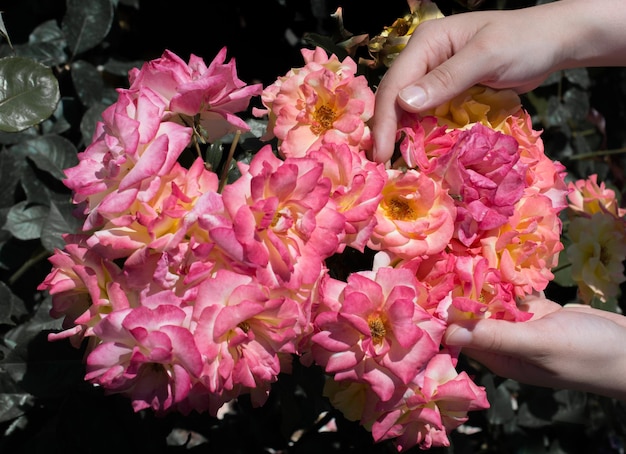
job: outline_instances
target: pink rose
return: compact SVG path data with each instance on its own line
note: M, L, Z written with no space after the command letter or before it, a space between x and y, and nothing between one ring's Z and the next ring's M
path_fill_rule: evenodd
M399 127L396 134L396 139L399 143L399 147L403 162L397 162L393 164L396 169L404 165L409 168L415 168L424 173L430 173L436 168L437 158L448 153L455 141L456 131L446 131L446 126L439 126L436 118L431 116L422 118L416 115L406 113L401 117Z
M537 194L522 199L507 223L492 232L488 232L481 241L481 253L488 260L491 267L499 270L503 281L513 284L516 296L522 296L544 290L548 283L554 276L550 270L558 264L558 253L564 248L560 240L561 228L561 222L558 215L558 209L554 208L551 200L546 196Z
M237 130L248 131L248 125L234 113L246 111L251 97L261 94L262 86L258 84L248 86L237 77L234 58L225 64L226 48L222 48L207 68L201 58L192 54L188 64L170 51L165 51L161 58L145 63L141 69L132 69L129 75L131 84L130 89L143 91L148 90L154 91L164 102L167 111L182 116L183 120L171 119L186 124L192 124L196 115L200 115L199 124L203 130L204 139L212 143L227 134Z
M295 353L297 339L302 327L301 311L297 303L291 299L278 296L249 276L222 270L201 285L193 310L193 319L196 325L194 336L205 361L202 380L209 391L219 396L225 392L251 392L255 405L262 405L268 396L270 383L276 381L281 368L279 353Z
M131 398L133 407L137 411L148 408L161 412L173 409L177 404L186 398L194 382L202 371L202 358L191 333L186 325L187 316L183 310L171 305L162 305L152 309L142 307L112 312L93 329L101 342L87 357L87 373L85 379L102 386L109 392L122 393Z
M408 269L381 268L376 272L362 272L351 274L337 299L341 306L334 310L322 310L314 318L315 334L311 337L313 358L329 373L334 375L335 380L347 380L368 383L383 402L390 399L398 382L408 384L438 350L445 326L442 321L434 318L421 306L426 300L426 290ZM324 307L332 308L334 303L330 302ZM322 295L330 295L322 289ZM328 279L322 285L328 285Z
M111 261L107 260L85 244L85 236L79 235L64 235L66 245L63 251L57 250L49 259L53 266L52 270L38 288L40 290L48 290L52 297L52 307L50 315L55 318L64 317L63 324L64 331L49 334L49 340L56 340L68 337L74 346L78 347L85 336L94 336L93 329L109 312L128 308L130 304L122 273L119 267Z
M255 111L258 115L268 113L270 121L265 138L278 137L280 154L286 157L301 157L327 143L345 143L354 150L367 149L371 146L370 130L365 124L373 115L374 95L363 76L355 76L356 64L348 57L341 63L334 54L329 58L320 47L313 51L302 50L306 64L303 68L294 68L263 91L262 99L267 111Z
M377 223L367 246L375 250L386 250L401 258L409 258L437 253L444 249L452 237L456 215L456 208L453 200L442 186L441 182L410 168L407 172L396 170L387 170L388 180L382 192L383 196L376 213Z
M521 199L525 188L525 167L519 163L519 154L517 142L511 137L495 131L480 124L476 124L470 129L460 133L456 143L450 152L438 158L436 172L444 179L444 185L452 195L458 197L460 201L457 205L459 226L457 235L461 242L467 246L480 236L478 232L495 228L505 223L513 213L515 204Z
M224 205L233 222L233 236L231 240L240 246L242 261L256 267L258 278L267 285L274 287L284 286L294 289L317 280L320 274L322 261L337 251L345 223L344 217L329 203L330 181L322 176L323 169L321 163L309 158L289 158L283 161L274 156L270 146L265 146L255 155L249 166L240 165L242 176L235 182L226 186L223 192Z
M597 184L597 175L593 174L586 179L580 179L575 182L571 182L568 186L569 192L568 196L569 204L569 208L577 215L591 216L598 212L610 213L617 218L623 218L626 214L626 210L620 207L615 192L605 186L604 182Z
M465 372L458 373L454 368L453 358L444 350L432 357L425 369L407 388L396 393L397 400L385 404L385 411L372 426L372 434L377 441L391 438L400 452L417 445L422 449L440 446L449 446L448 433L466 421L468 411L481 410L489 407L485 390L475 385Z
M127 213L133 203L138 199L151 199L158 190L162 178L167 179L177 166L177 160L180 154L188 145L191 137L191 129L169 122L160 123L160 114L164 106L153 103L154 99L142 92L136 98L128 91L122 91L117 102L107 109L103 114L103 123L99 129L101 133L85 151L79 154L79 165L65 170L67 178L64 182L74 193L74 203L84 203L87 216L84 229L88 230L98 226L104 222Z
M309 154L310 157L322 163L324 176L330 179L331 185L330 199L335 202L336 210L345 217L344 235L338 253L346 245L363 252L376 222L375 213L382 196L382 190L387 177L383 164L377 164L368 160L362 152L355 152L345 144L327 144Z

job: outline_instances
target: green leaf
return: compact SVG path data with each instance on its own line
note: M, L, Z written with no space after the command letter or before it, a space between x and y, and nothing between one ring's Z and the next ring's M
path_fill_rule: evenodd
M115 59L116 58L110 58L104 65L104 70L110 74L126 78L128 77L128 73L131 69L136 68L140 68L144 64L143 60L128 61L128 62Z
M69 203L64 204L52 202L47 221L44 226L41 235L41 240L42 244L48 251L52 251L56 248L61 249L65 247L65 242L62 238L63 234L77 232L83 223L73 215L73 210L77 207L73 204Z
M102 103L97 103L90 106L83 116L81 120L80 127L83 143L88 144L92 142L93 135L95 131L97 122L102 120L102 113L108 106Z
M33 396L25 392L19 385L13 374L11 373L15 366L10 360L5 360L0 363L0 423L13 420L23 415L26 411L34 405Z
M104 86L102 76L95 66L83 60L75 61L71 66L71 74L75 89L82 104L88 107L101 101L103 96Z
M65 117L64 114L64 104L63 97L58 104L56 109L54 113L40 125L42 135L48 135L63 134L71 129L71 125Z
M2 18L2 13L0 10L0 35L4 37L7 41L10 47L12 47L12 44L8 33L4 24L4 22Z
M5 145L13 145L33 138L38 136L37 130L33 127L31 127L19 132L4 132L0 131L0 144Z
M49 20L36 27L30 35L28 43L16 46L16 54L23 57L33 59L47 66L53 66L62 64L66 62L68 57L65 51L67 44L63 33L55 20Z
M66 12L62 20L62 29L65 34L71 55L75 56L92 48L100 44L109 32L113 19L114 10L111 0L67 0L67 4Z
M22 240L27 240L38 239L41 235L44 224L48 217L49 207L41 205L30 205L25 201L17 203L9 211L5 225L2 228L12 233L15 238Z
M47 189L45 184L38 176L35 167L28 165L23 169L20 181L20 185L26 196L26 201L32 205L43 205L48 206L50 203L50 193Z
M140 4L139 0L119 0L119 3L124 5L134 7L132 8L138 9L140 8Z
M507 388L505 383L502 383L498 386L495 385L493 374L485 374L481 380L481 385L485 386L488 396L490 404L490 407L487 411L487 417L490 423L498 425L507 423L513 419L514 413L511 401L511 391Z
M20 318L27 314L27 311L23 301L13 293L9 287L4 282L0 281L0 324L15 325Z
M49 117L54 111L59 100L59 88L57 80L50 69L30 59L19 57L7 57L0 60L0 78L3 82L0 86L0 131L17 132L39 123Z
M50 67L63 64L67 61L67 56L64 50L65 46L65 41L62 43L44 42L40 43L17 45L15 47L16 55L25 58L33 60L43 65Z
M9 152L6 150L0 152L0 208L5 207L11 207L15 201L15 189L19 181L25 165L25 161L23 157L18 154Z
M589 95L586 91L576 88L570 88L563 96L563 105L569 116L571 118L575 121L580 122L586 119L589 113L590 106Z
M26 165L22 171L20 185L26 196L26 201L32 205L39 205L50 206L52 202L67 202L70 198L70 190L63 185L58 185L61 192L57 192L46 185L46 178L41 175L33 165Z
M561 389L554 392L554 399L559 404L557 412L552 416L552 421L584 425L587 421L586 409L588 397L585 392Z
M38 168L49 173L57 179L62 180L65 178L64 169L74 166L78 163L76 147L67 139L61 136L54 135L43 136L15 145L12 149L17 149L26 156L31 159Z
M554 96L550 96L547 103L546 107L545 118L545 122L547 127L554 126L561 126L567 123L567 120L569 117L568 113L564 106L561 102L558 97Z
M341 61L348 56L347 51L343 48L337 45L332 39L327 36L321 35L314 33L306 33L303 37L304 41L308 44L313 46L320 47L325 50L329 53L334 53Z
M559 258L558 265L552 270L554 275L553 281L557 284L563 287L574 287L578 284L572 279L572 268L566 252L571 243L569 239L564 234L561 239L564 246L564 248L559 254Z
M206 158L206 163L210 166L208 167L214 170L219 169L219 165L223 157L224 153L224 147L221 141L219 140L211 144L207 147Z
M572 83L577 85L581 88L586 89L590 87L591 83L587 68L573 68L564 70L564 75L567 80Z

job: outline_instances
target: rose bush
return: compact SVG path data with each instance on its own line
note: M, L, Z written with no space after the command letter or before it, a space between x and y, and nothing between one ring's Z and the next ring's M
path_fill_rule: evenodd
M223 48L209 65L193 54L187 63L170 50L130 72L129 89L119 89L112 107L105 111L77 164L64 161L65 183L71 189L82 228L64 238L51 258L53 269L40 287L52 294L52 315L64 320L51 325L49 349L62 350L69 340L86 359L82 376L106 393L126 396L142 421L168 413L159 427L174 421L197 421L199 413L214 426L227 427L237 416L268 414L279 404L291 445L298 442L297 424L311 424L312 430L345 432L347 425L338 412L361 424L377 442L390 439L401 450L444 446L461 438L489 439L478 427L501 417L508 403L526 417L527 390L504 382L496 392L485 370L474 371L457 352L441 344L440 332L446 324L463 318L492 317L523 322L531 315L517 307L518 298L549 287L553 274L567 273L577 281L578 297L591 304L613 307L623 278L623 215L617 196L599 182L607 173L566 186L563 166L545 156L542 135L532 125L545 118L525 113L516 94L475 87L425 116L406 115L398 126L397 154L384 165L368 161L372 93L355 60L316 49L304 52L305 62L269 85L259 102L268 116L265 148L257 142L259 121L243 113L262 87L241 83ZM317 403L301 413L313 420L293 418L289 397L301 402L305 395ZM13 353L0 360L0 378L19 376ZM325 400L297 380L319 378L325 372ZM406 41L411 30L400 20L387 32ZM411 28L437 8L423 1L427 10L413 9ZM7 334L2 355L19 342L20 326ZM23 176L23 189L37 209L37 193ZM25 148L9 146L34 161L35 139ZM471 413L487 406L487 394L496 407L488 412ZM60 199L51 197L50 226ZM16 230L14 209L6 223ZM107 401L126 408L122 399L111 397ZM29 365L24 386L37 370ZM377 74L364 71L374 88ZM62 224L59 232L74 232L70 224ZM247 402L264 408L246 411ZM558 215L567 205L569 191L568 217ZM71 70L78 80L80 62ZM220 152L232 140L229 155ZM50 133L48 122L39 132ZM312 440L310 431L301 440Z
M485 391L453 368L459 352L448 350L441 340L448 322L464 318L491 317L522 321L531 316L517 309L515 299L545 289L559 257L562 201L566 193L561 165L541 157L540 139L527 127L526 115L513 93L473 89L431 116L407 115L397 127L401 153L389 163L373 163L365 157L372 151L367 122L373 111L373 93L349 56L342 61L319 48L303 52L305 67L294 68L263 91L261 97L266 109L254 113L270 116L265 141L275 136L277 149L267 144L256 151L248 163L238 162L236 179L227 182L196 159L186 168L178 160L186 148L219 140L224 133L241 129L243 120L234 117L260 89L242 84L222 50L208 67L193 55L188 65L170 52L130 73L130 89L119 89L119 101L105 111L92 141L65 180L85 218L81 235L66 235L66 252L58 250L52 260L55 268L40 287L53 294L54 316L64 316L66 330L49 338L72 337L75 344L88 338L86 379L112 393L127 394L136 410L151 408L158 412L198 410L217 415L223 405L245 393L257 407L263 404L280 373L288 371L293 354L322 367L340 387L362 386L367 400L361 410L346 410L372 432L375 440L395 439L399 449L448 445L447 433L467 420L467 411L488 407ZM332 278L325 260L347 248L377 251L372 270L351 273L345 282Z

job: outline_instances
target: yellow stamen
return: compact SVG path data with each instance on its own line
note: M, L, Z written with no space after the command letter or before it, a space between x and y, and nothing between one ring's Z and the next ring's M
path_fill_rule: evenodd
M409 30L410 26L409 22L405 19L403 18L399 18L392 24L392 28L394 28L398 36L403 36L407 34Z
M244 333L248 333L250 329L250 325L245 321L242 322L237 325Z
M374 344L380 344L384 340L386 333L385 325L380 316L376 316L368 318L368 325L370 329L371 336Z
M327 105L323 105L316 109L313 115L314 122L310 128L312 132L316 135L320 135L332 128L334 122L337 116L335 110L331 107Z
M418 218L418 214L411 204L405 200L397 198L393 198L387 202L385 211L388 217L397 220L407 221L414 220Z

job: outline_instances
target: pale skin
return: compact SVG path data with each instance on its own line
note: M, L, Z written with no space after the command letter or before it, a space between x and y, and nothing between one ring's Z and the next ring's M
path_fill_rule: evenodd
M463 347L463 352L483 364L495 374L533 385L579 390L626 400L626 316L581 305L562 306L545 298L528 297L523 305L535 316L527 322L512 322L489 319L471 321L450 325L443 340L448 344Z
M521 94L536 87L551 73L562 69L587 66L625 66L626 61L626 4L623 0L562 0L535 7L509 11L484 11L459 14L424 22L418 26L407 45L386 73L376 92L376 105L372 125L374 144L373 159L384 162L390 158L393 150L397 119L402 109L413 112L420 112L437 106L473 85L480 84L499 89L510 88Z
M498 89L507 88L523 93L535 88L551 73L568 68L598 66L626 66L626 0L561 0L554 3L512 11L483 11L455 15L421 23L405 48L387 72L376 91L376 106L372 124L374 143L373 159L387 163L393 152L397 120L402 111L419 112L433 108L474 85L480 84ZM450 325L444 339L445 343L463 347L463 351L499 375L534 385L581 390L626 400L626 317L586 306L563 306L543 298L530 296L524 303L534 315L530 322L518 323L487 319Z

